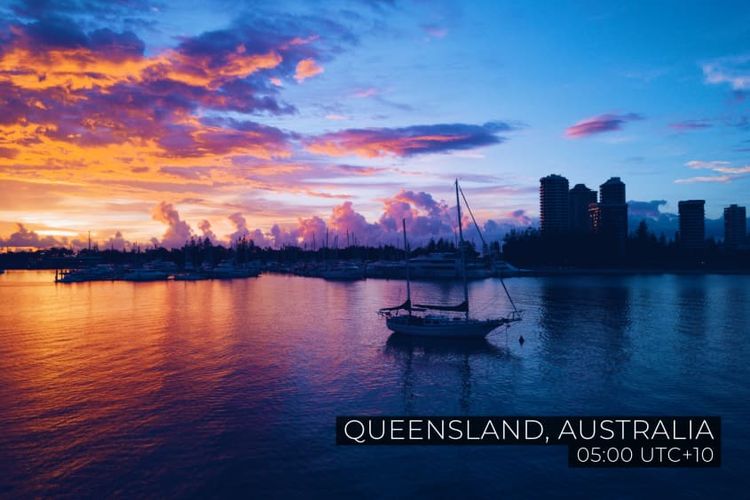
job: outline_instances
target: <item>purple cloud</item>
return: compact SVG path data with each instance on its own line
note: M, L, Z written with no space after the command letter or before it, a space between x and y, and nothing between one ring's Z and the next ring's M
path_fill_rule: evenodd
M660 207L664 206L667 204L666 200L638 201L631 200L628 203L628 213L630 217L645 218L650 218L657 219L661 214Z
M161 241L161 245L167 248L177 248L181 247L193 236L193 232L188 223L181 219L179 214L172 204L161 202L153 209L152 218L157 221L167 224L167 229Z
M586 137L602 133L621 130L624 124L628 122L645 119L642 115L635 113L629 113L625 114L605 114L592 117L583 120L567 128L565 132L565 136L572 139Z
M402 128L383 128L349 129L322 135L309 140L307 149L314 153L336 156L355 155L368 158L379 157L391 155L405 157L422 154L446 152L469 149L501 143L507 140L498 133L516 130L517 126L505 122L493 121L483 125L455 124L416 125Z
M17 222L17 231L11 234L5 239L0 238L0 246L7 247L21 247L44 248L55 246L61 244L52 236L40 236L39 234L32 230L27 229L23 224Z
M704 129L709 128L713 126L709 120L703 119L698 120L686 120L678 122L670 123L669 126L672 129L679 132L684 132Z

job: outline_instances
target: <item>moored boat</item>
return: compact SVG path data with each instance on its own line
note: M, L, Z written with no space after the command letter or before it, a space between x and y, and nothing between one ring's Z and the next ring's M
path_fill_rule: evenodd
M149 281L157 281L166 280L170 274L166 271L155 269L140 268L138 269L130 269L123 274L122 279L126 281L144 282Z
M207 271L207 275L211 278L218 279L228 279L241 278L256 277L260 275L260 266L247 264L243 265L237 265L230 262L223 262Z
M364 268L358 264L352 263L339 263L338 265L321 271L320 276L326 280L339 281L353 281L363 279L365 275Z
M416 336L464 338L483 338L498 327L521 320L521 315L500 277L513 311L503 317L484 319L470 318L469 300L465 253L458 182L456 179L457 218L458 222L460 259L463 278L464 301L457 305L412 304L411 294L409 248L406 233L406 220L402 219L406 268L406 286L407 300L399 306L383 308L377 312L386 319L386 326L396 334ZM438 310L438 314L429 313Z
M109 281L119 279L121 275L120 270L115 266L107 264L100 264L90 267L86 267L78 269L58 270L55 276L55 281L62 283L74 283L92 281Z

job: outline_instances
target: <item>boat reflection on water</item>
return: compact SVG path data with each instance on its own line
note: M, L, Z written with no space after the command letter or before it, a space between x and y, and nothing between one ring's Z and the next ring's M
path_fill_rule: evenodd
M466 415L471 413L473 387L472 372L472 361L487 359L509 361L515 358L508 349L496 345L483 338L470 339L430 337L419 337L407 336L394 333L388 338L383 352L394 357L403 364L401 391L403 400L403 410L406 415L421 413L416 407L421 392L418 387L426 376L429 379L436 368L440 373L439 379L444 382L451 399L457 396L457 405L461 414ZM434 384L436 380L432 379L427 382L432 386L430 400L438 396L439 391L435 390ZM450 376L451 371L457 371L457 377Z
M384 352L394 354L405 354L422 353L426 355L448 356L463 355L486 355L498 358L509 358L511 355L509 351L490 342L485 337L468 339L447 337L424 337L406 336L393 333L386 342ZM497 335L505 338L505 333Z

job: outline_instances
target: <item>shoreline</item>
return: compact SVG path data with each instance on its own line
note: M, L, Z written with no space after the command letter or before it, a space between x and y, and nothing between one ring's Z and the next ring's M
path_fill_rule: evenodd
M642 275L682 275L687 276L710 275L750 275L750 269L690 269L612 268L591 269L581 268L567 268L563 269L527 269L485 277L469 278L469 281L481 281L486 279L540 277L610 276L614 277ZM306 276L291 272L284 272L276 270L263 270L260 274L266 274L326 279L319 276ZM445 278L431 278L419 277L412 280L422 282L447 282L461 280L457 277ZM401 280L405 279L397 276L390 277L380 276L366 276L356 280L326 280L330 281L359 281L364 279L383 280ZM4 271L45 271L54 272L55 268L40 267L36 268L11 268L4 268ZM168 281L167 278L154 281ZM104 281L102 280L84 280L88 281ZM215 279L231 279L225 277Z

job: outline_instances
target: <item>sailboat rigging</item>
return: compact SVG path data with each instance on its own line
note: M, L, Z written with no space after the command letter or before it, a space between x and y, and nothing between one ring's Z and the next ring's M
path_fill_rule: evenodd
M409 250L405 219L402 220L406 266L406 285L407 297L405 302L399 306L382 308L377 312L385 318L387 327L395 333L418 336L473 338L482 338L497 328L521 320L521 315L501 278L502 286L514 311L503 317L479 320L470 317L470 306L466 268L465 242L463 236L460 193L484 244L486 244L464 194L456 180L455 185L456 193L459 242L459 255L463 281L464 301L456 305L436 305L412 303L409 264ZM447 314L427 313L431 310L449 313L464 313L460 316Z

